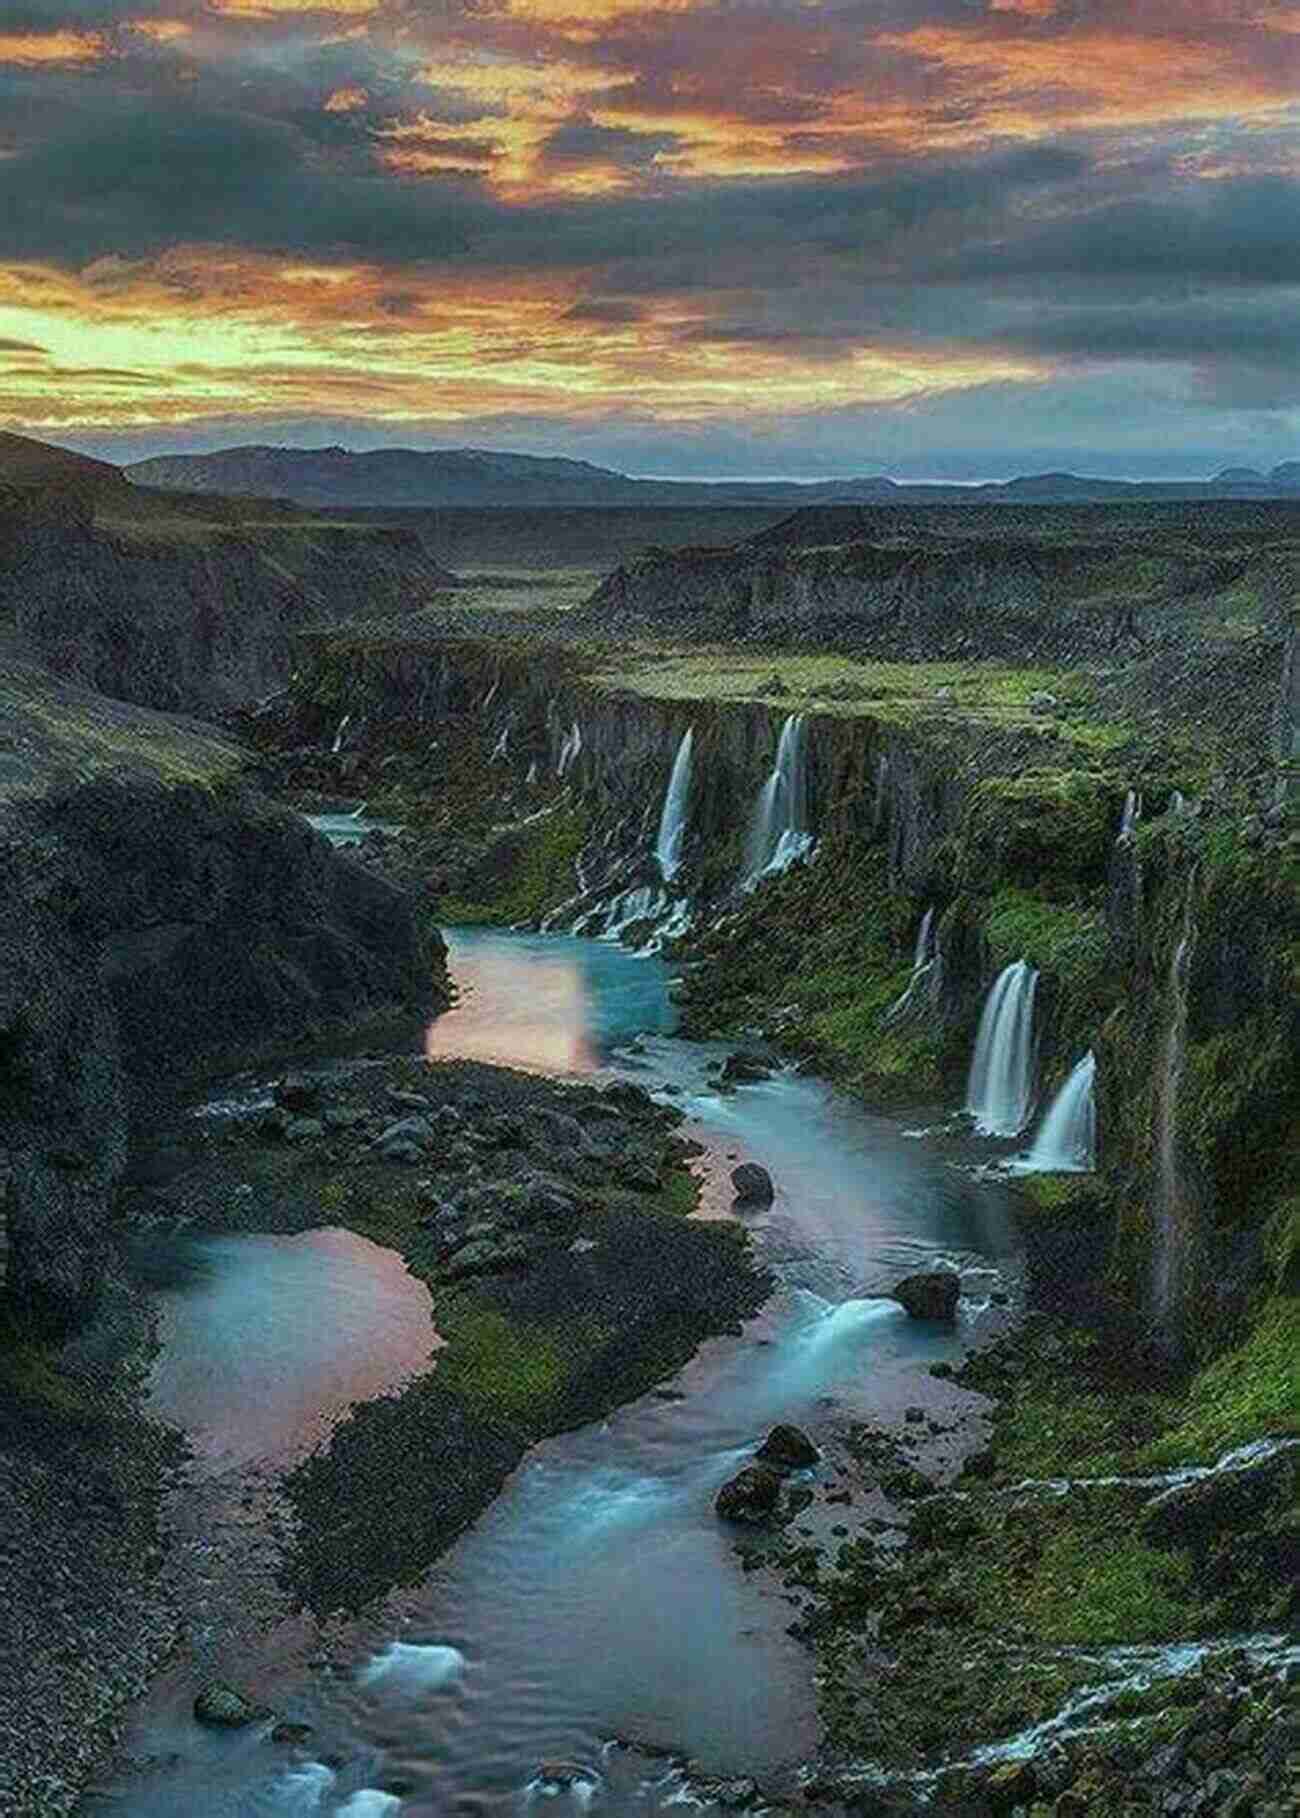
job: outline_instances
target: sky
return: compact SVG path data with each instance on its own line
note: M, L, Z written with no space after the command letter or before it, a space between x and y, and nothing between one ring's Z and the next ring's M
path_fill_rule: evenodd
M249 442L427 447L477 445L576 456L642 474L987 478L1047 468L1168 478L1300 458L1300 0L412 0L5 0L0 12L0 425L115 459Z

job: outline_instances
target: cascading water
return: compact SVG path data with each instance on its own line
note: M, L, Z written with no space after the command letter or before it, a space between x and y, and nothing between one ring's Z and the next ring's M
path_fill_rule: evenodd
M563 778L576 760L582 749L582 739L580 727L575 719L570 731L563 740L557 762L557 775Z
M503 728L491 754L491 761L503 761L508 757L509 725Z
M806 769L806 723L802 715L790 715L783 724L774 765L756 804L748 841L744 887L751 890L764 876L780 871L807 854L813 842L809 828L808 787Z
M680 869L687 822L692 765L693 728L688 728L679 743L662 810L655 849L662 876L669 883Z
M344 736L351 719L350 713L344 713L337 727L331 747L331 754L338 754L341 750Z
M1122 841L1133 835L1137 820L1140 816L1142 804L1140 795L1130 788L1126 793L1117 841Z
M1179 1161L1177 1138L1177 1101L1185 1059L1189 965L1194 933L1190 912L1191 898L1189 893L1182 935L1173 952L1169 973L1170 1021L1155 1092L1156 1170L1152 1267L1152 1301L1154 1326L1162 1341L1173 1350L1179 1349L1179 1331L1189 1283L1190 1210Z
M923 916L915 944L912 973L906 989L887 1011L883 1019L884 1026L937 1001L941 982L941 956L937 936L934 930L934 909L928 906Z
M1095 1077L1096 1064L1094 1052L1090 1049L1075 1066L1054 1098L1022 1169L1035 1172L1088 1172L1094 1168L1096 1149Z
M919 929L914 952L913 967L914 972L919 971L932 957L934 907L926 907Z
M991 988L982 1014L968 1081L966 1107L983 1135L1013 1136L1023 1129L1032 1109L1035 1055L1034 1010L1038 973L1022 959L1006 967Z

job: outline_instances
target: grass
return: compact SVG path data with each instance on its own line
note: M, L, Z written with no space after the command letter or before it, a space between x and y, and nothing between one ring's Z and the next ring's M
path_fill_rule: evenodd
M505 1318L499 1312L476 1303L469 1295L438 1294L437 1325L450 1344L439 1365L441 1385L456 1390L487 1413L533 1425L543 1419L573 1366L552 1331Z
M571 895L575 886L574 863L587 835L587 818L582 809L575 807L556 810L527 830L527 838L510 871L508 887L499 895L486 900L471 901L449 896L440 901L440 919L449 924L507 926L534 921L549 907Z
M1155 1465L1174 1464L1187 1460L1209 1460L1228 1449L1277 1433L1300 1433L1300 1297L1278 1295L1266 1303L1254 1321L1250 1334L1240 1345L1214 1359L1191 1381L1182 1418L1146 1450L1145 1459Z
M1072 1516L1043 1541L1035 1562L1025 1571L1015 1559L999 1558L997 1568L974 1578L978 1611L989 1628L1002 1632L1011 1624L1033 1633L1039 1640L1059 1645L1096 1645L1161 1641L1188 1635L1196 1619L1188 1559L1154 1550L1122 1531L1109 1510L1090 1529ZM1035 1536L1029 1544L1036 1551L1039 1543Z

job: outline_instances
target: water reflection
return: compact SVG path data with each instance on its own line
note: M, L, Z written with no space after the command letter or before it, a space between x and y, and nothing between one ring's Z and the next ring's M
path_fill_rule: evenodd
M625 950L590 941L552 935L525 935L474 929L448 929L449 967L457 984L458 1002L428 1027L425 1049L430 1059L472 1059L558 1075L588 1074L605 1063L615 1045L646 1032L669 1034L676 1022L667 994L667 971L656 957L633 958Z
M258 1234L197 1238L193 1244L193 1265L162 1298L161 1348L151 1387L152 1409L160 1418L187 1431L203 1472L263 1459L301 1455L317 1443L352 1402L378 1395L424 1368L436 1343L427 1287L408 1274L400 1256L339 1228L291 1236Z

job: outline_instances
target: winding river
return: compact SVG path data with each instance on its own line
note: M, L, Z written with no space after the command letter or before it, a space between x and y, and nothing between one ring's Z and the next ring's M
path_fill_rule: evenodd
M194 1686L167 1676L138 1713L129 1743L140 1769L82 1806L97 1818L250 1818L264 1814L501 1815L526 1811L655 1814L697 1804L666 1756L689 1756L706 1771L779 1780L818 1740L809 1654L788 1634L792 1605L768 1574L742 1572L711 1499L772 1423L901 1417L925 1364L956 1355L963 1336L914 1324L882 1293L905 1272L941 1257L965 1269L988 1268L1009 1251L1006 1187L954 1165L985 1152L967 1135L927 1135L941 1114L877 1117L816 1080L789 1072L720 1096L709 1068L725 1050L674 1038L670 966L604 942L460 930L450 938L459 1003L429 1030L431 1055L475 1057L562 1075L613 1072L672 1095L706 1149L706 1214L730 1215L725 1177L739 1158L763 1162L778 1184L773 1206L746 1217L778 1290L741 1335L711 1340L673 1381L607 1419L534 1448L495 1502L418 1587L332 1641L328 1665L304 1646L270 1647L253 1680L280 1714L314 1726L294 1758L268 1743L268 1724L223 1736L202 1730L187 1715ZM155 1392L160 1410L198 1436L215 1468L291 1455L314 1435L313 1384L322 1407L356 1389L339 1375L347 1356L369 1354L366 1394L420 1366L433 1344L426 1293L386 1254L342 1233L293 1241L227 1237L205 1246L202 1270L167 1289ZM539 1765L558 1758L572 1765L563 1789L539 1779ZM984 1304L976 1293L962 1304L967 1337ZM395 1498L419 1494L419 1484L394 1483ZM288 1384L278 1430L275 1383ZM322 1325L343 1330L346 1343L322 1339Z

